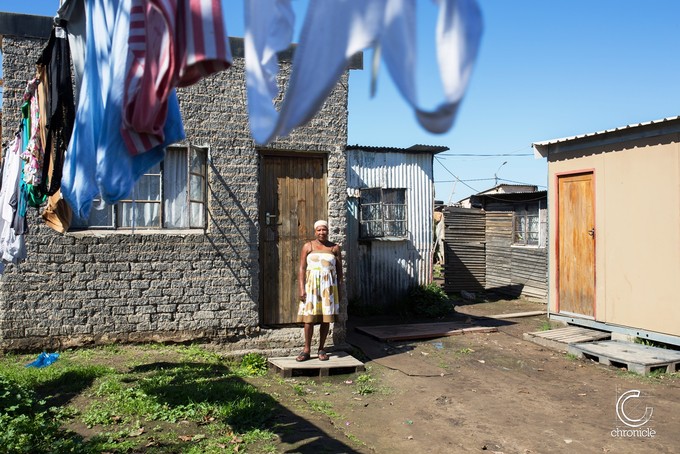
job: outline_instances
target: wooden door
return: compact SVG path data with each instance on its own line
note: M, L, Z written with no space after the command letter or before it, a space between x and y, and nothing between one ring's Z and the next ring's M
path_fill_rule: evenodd
M558 177L558 282L558 311L590 317L595 317L595 236L593 185L593 172L574 175L562 176Z
M296 322L299 297L297 279L300 251L303 243L314 238L313 224L317 219L327 219L327 193L325 164L326 160L324 156L277 156L267 155L262 157L260 193L261 201L259 217L260 227L260 303L263 325L284 325Z

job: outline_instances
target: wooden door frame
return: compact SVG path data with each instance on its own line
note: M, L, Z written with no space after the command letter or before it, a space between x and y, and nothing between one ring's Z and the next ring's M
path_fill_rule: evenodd
M258 201L258 273L262 276L263 266L263 257L264 251L262 245L261 229L265 222L263 218L262 200L261 196L263 168L265 160L269 157L276 158L306 158L321 159L323 163L322 173L326 182L326 205L328 205L328 170L329 152L307 152L285 149L281 150L261 149L258 152L258 185L257 189ZM287 327L300 325L296 323L278 325L264 323L264 315L265 305L263 288L264 284L261 278L258 281L258 326L264 328Z
M555 257L555 265L556 269L555 276L555 304L555 313L560 315L560 308L561 304L560 297L560 257L559 242L560 234L559 223L560 201L559 182L561 177L584 175L588 174L592 175L592 198L593 220L593 227L595 230L595 235L593 249L593 313L592 317L587 315L579 314L569 314L574 316L578 315L582 318L597 320L597 240L598 230L597 226L596 191L596 175L595 168L586 168L582 169L554 173L555 210L555 237L554 241Z

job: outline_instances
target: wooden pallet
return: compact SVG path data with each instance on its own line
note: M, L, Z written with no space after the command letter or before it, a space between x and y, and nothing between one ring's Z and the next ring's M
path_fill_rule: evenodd
M630 371L643 375L658 371L669 373L680 371L680 352L666 349L619 341L604 341L582 344L569 345L569 352L579 357L593 360L603 364L621 368L624 367Z
M323 376L347 374L364 371L365 367L363 363L345 352L340 351L338 352L328 352L329 357L329 361L320 361L314 353L310 360L300 362L296 361L295 357L277 357L268 359L269 368L285 378L296 376Z
M434 323L407 324L397 325L388 325L356 327L356 330L382 341L388 341L409 340L433 338L475 333L489 333L498 331L497 327L489 326L478 326L470 324L458 322L438 322Z
M610 339L612 333L576 326L568 326L566 327L543 331L524 333L524 339L549 348L560 351L567 351L570 344L606 340Z

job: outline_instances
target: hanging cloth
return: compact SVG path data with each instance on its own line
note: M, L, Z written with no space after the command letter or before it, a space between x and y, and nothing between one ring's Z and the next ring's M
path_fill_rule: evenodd
M163 128L167 114L169 96L175 87L189 86L210 75L229 68L232 61L219 0L132 0L130 14L129 49L125 81L122 135L131 154L135 155L146 151L164 142Z
M164 127L165 141L162 145L136 157L130 156L121 136L123 91L127 53L129 22L130 0L104 0L86 3L87 30L85 67L73 133L66 153L62 181L62 195L72 208L74 216L82 220L88 219L93 200L99 193L107 203L114 203L129 195L138 178L154 165L163 159L165 152L164 146L185 139L176 93L174 89L168 98L168 115Z
M78 96L81 87L85 63L86 37L86 27L85 0L61 0L61 5L55 16L55 23L64 27L67 31L68 36L70 57L73 67L73 75L75 90L75 104L78 105Z
M382 49L383 59L400 93L412 107L421 126L432 133L444 133L451 127L466 88L478 50L482 27L481 13L475 0L438 0L439 12L436 30L437 56L445 99L435 110L429 111L420 108L417 103L415 84L416 52L416 0L371 0L351 2L332 0L310 2L307 11L292 66L292 71L284 99L278 112L274 108L273 101L279 93L273 81L278 67L272 64L276 52L288 46L287 37L292 35L292 22L281 18L289 16L290 0L247 0L245 43L248 103L252 136L258 144L266 144L278 137L287 135L296 127L309 121L321 107L354 54L372 47Z
M21 156L25 163L23 170L23 181L28 184L34 185L39 184L42 174L42 164L44 155L44 151L40 131L40 105L38 97L38 92L39 78L36 77L28 82L26 87L22 109L22 117L25 121L25 126L24 131L25 147Z
M41 103L46 105L46 114L40 118L47 131L45 142L45 157L43 165L40 189L44 194L51 195L55 194L60 188L65 153L72 133L75 117L75 109L71 70L70 46L64 27L54 27L47 45L44 49L37 63L41 76Z
M22 161L21 157L22 139L18 133L4 155L2 175L2 185L0 189L0 274L4 273L5 265L9 263L18 264L26 258L26 251L24 235L16 232L13 226L16 216L16 202L19 192Z

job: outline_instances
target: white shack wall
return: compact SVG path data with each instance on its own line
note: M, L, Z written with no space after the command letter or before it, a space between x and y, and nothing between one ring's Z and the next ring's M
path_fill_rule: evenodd
M348 299L359 299L362 304L380 305L385 306L404 297L411 286L427 284L431 281L432 268L433 214L434 196L432 154L426 152L412 153L347 150L348 216L347 260L348 276ZM407 221L408 236L404 241L372 240L359 240L359 190L364 188L406 189Z

